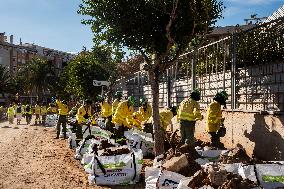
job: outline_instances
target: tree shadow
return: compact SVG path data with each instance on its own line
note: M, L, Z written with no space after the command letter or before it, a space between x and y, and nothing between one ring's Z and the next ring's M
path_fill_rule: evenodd
M273 123L270 128L265 121L264 116L265 115L256 114L254 115L255 121L254 125L252 125L252 130L249 134L247 130L244 132L244 136L248 138L249 140L255 144L253 153L254 157L255 157L262 160L266 160L283 161L284 159L284 138L276 131L272 129L274 128ZM281 122L283 123L283 119Z

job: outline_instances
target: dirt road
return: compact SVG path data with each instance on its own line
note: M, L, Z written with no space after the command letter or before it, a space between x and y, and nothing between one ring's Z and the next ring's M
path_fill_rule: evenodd
M91 186L93 187L88 186L87 176L79 162L73 158L74 152L68 149L66 141L53 139L55 132L54 128L49 128L37 127L37 131L35 126L20 125L19 129L7 128L2 128L8 124L5 122L0 124L0 188L8 189L31 188L35 189L40 188L101 188L103 187Z

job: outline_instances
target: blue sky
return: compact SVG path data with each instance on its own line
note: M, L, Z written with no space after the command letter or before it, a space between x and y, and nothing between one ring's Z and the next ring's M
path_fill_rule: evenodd
M43 46L69 52L78 52L85 46L90 49L92 45L92 34L89 26L85 26L80 23L82 17L76 13L81 0L0 0L0 32L6 32L7 36L13 34L15 37L15 43L19 44L19 37L24 42L34 43ZM217 22L217 26L244 24L243 18L249 18L251 14L257 14L260 16L268 16L282 5L284 4L284 0L223 0L226 7L227 7L223 14L225 18Z

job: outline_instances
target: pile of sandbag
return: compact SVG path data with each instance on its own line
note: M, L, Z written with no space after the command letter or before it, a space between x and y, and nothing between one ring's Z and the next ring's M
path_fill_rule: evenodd
M142 150L131 145L132 141L129 140L128 146L121 146L114 141L111 137L112 133L103 129L99 127L93 126L83 126L83 140L80 141L78 146L76 147L76 133L69 133L69 137L68 142L71 148L75 149L75 159L80 160L85 170L89 175L89 180L90 184L103 185L120 185L135 184L139 182L141 175L143 160L143 154ZM140 133L139 137L143 137L142 140L138 139L139 140L134 142L140 142L139 147L145 150L146 147L145 142L149 140L147 135L143 135L143 133ZM128 135L131 139L137 132L135 134L131 133L132 136ZM142 141L143 141L145 145L141 145ZM72 132L72 129L68 130Z

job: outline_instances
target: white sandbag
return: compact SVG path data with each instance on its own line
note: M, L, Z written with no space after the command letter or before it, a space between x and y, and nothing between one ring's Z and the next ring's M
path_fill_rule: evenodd
M75 159L81 160L84 154L87 153L91 153L89 146L93 143L94 143L97 141L93 139L86 139L82 140L79 144L79 145L76 149Z
M260 183L260 185L264 187L264 189L271 189L279 187L284 187L284 165L270 164L258 164L256 165L257 177Z
M161 173L161 168L150 167L146 167L145 170L145 181L146 185L145 189L156 189L157 187L157 185L158 179Z
M67 141L70 149L75 149L77 147L76 138L76 133L71 133L71 135L70 133Z
M164 162L164 155L162 154L156 157L155 158L153 163L153 167L157 168L162 166L162 165Z
M220 153L225 153L228 151L226 150L197 150L198 154L202 156L202 158L205 158L209 160L210 161L216 161L218 160L220 155L222 154Z
M157 189L155 188L164 189L177 189L179 184L180 184L181 180L188 179L188 177L186 177L177 173L169 171L163 170L160 168L150 167L146 167L145 171L145 175L146 189Z
M234 163L232 164L223 164L224 167L227 172L230 172L234 174L238 174L239 173L239 169L241 165L241 163Z
M164 170L163 170L158 180L158 188L161 189L177 189L179 184L181 180L186 178L186 177L177 173Z
M243 179L248 179L256 183L257 183L257 180L255 170L255 165L240 165L239 170L238 168L238 173L241 177L242 176Z
M191 181L193 177L188 177L190 178L186 177L188 178L181 179L180 183L178 185L177 189L190 189L192 188L188 187L189 182Z
M151 133L147 133L137 130L132 130L134 129L127 131L124 132L124 136L125 136L127 140L127 144L130 148L137 149L141 149L143 153L144 156L151 155L153 154L154 142Z
M83 125L82 129L83 133L83 138L85 138L90 135L93 135L97 140L110 139L111 133L111 132L105 130L100 128L101 127L93 126L89 126Z
M92 164L94 161L94 153L88 153L84 154L82 158L81 163L83 166L86 172L90 174L93 174L92 165Z
M197 162L200 166L201 164L201 166L206 164L211 162L209 160L205 158L206 159L200 158L196 159L195 162Z
M54 114L55 115L47 115L46 117L45 126L50 127L56 126L57 125L58 117L58 116Z
M134 151L130 152L132 153L113 156L95 156L92 166L94 167L92 167L94 171L96 185L121 185L134 184L138 182L139 182L142 168L143 158L142 150L136 150L138 151Z

